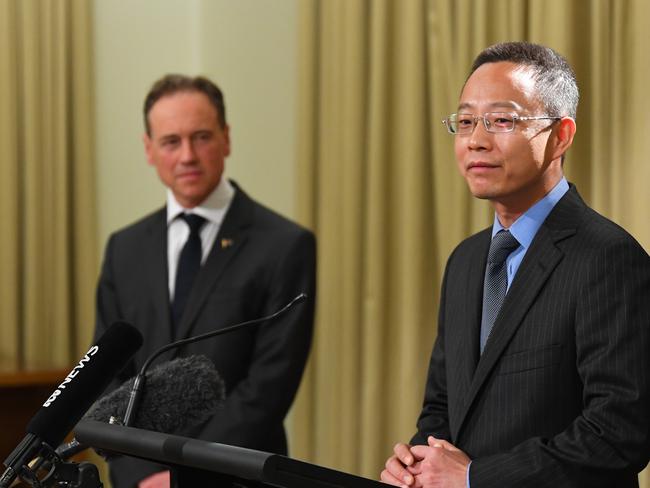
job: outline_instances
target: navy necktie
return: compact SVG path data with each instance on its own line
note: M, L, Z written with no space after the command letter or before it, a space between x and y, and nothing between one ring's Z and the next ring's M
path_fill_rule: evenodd
M507 288L507 275L506 260L508 255L520 245L513 235L507 230L501 230L494 236L490 245L488 256L488 260L485 273L483 297L482 316L480 336L480 352L482 354L487 341L506 294Z
M172 305L172 317L175 325L179 324L194 281L201 265L202 249L200 234L200 230L206 220L203 217L193 214L183 214L179 217L186 222L190 230L189 236L182 250L178 261L174 292L174 299Z

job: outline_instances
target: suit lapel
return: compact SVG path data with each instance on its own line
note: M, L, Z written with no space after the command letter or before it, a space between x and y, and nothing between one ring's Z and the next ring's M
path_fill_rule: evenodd
M154 332L147 334L147 340L151 342L150 350L154 350L167 344L172 341L172 330L171 317L169 311L170 307L168 281L167 238L166 209L162 210L156 213L147 230L146 237L148 241L145 245L146 252L143 257L146 261L147 274L151 288L152 306L153 310L161 310L162 323L156 323Z
M466 397L458 413L458 423L451 424L459 427L451 435L456 438L472 404L486 380L503 354L514 334L520 326L527 312L534 302L544 284L565 255L557 246L557 242L575 235L580 215L585 206L572 184L570 191L558 203L541 226L523 260L497 317L487 345L479 360ZM480 327L480 318L473 323ZM486 255L482 261L484 268Z
M454 381L458 382L458 391L466 395L470 388L479 359L479 339L478 328L480 328L481 312L481 305L483 290L483 277L490 241L491 233L489 229L484 232L484 236L480 239L480 243L472 253L466 269L463 273L463 277L466 281L461 291L463 298L463 306L458 310L459 314L455 321L459 330L456 342L449 356L454 358L454 364L451 373L454 377ZM459 409L451 409L450 414L451 426L460 424L453 417L460 413ZM467 306L467 304L475 304L475 306ZM461 404L466 403L461 398Z
M236 189L236 193L225 217L206 262L201 268L197 276L191 292L181 321L175 335L177 340L189 337L193 326L205 301L222 276L227 266L243 247L248 239L247 230L253 220L253 203L245 193L233 184Z

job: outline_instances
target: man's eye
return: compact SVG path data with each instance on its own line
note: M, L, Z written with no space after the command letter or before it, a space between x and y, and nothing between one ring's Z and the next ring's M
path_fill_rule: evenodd
M471 126L473 123L473 119L469 118L462 118L457 120L457 122L459 126Z
M178 140L176 139L164 139L161 143L162 146L165 147L172 147L178 144Z
M497 118L493 119L493 124L503 126L508 126L512 124L513 120L512 118L504 117L495 117Z
M196 134L194 137L195 140L202 141L208 141L212 139L212 134L209 132L203 132Z

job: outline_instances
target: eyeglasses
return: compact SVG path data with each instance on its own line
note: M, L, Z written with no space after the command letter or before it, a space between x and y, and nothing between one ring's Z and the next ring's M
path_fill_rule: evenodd
M491 112L481 115L453 113L441 121L446 126L449 133L455 135L465 135L470 134L474 131L479 119L482 119L486 131L493 133L503 133L512 132L515 127L516 121L541 120L547 119L556 121L562 118L558 116L520 116L514 113Z

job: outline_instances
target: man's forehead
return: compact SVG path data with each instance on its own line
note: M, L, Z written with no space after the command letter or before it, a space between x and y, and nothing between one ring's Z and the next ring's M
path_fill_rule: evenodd
M497 62L495 63L487 63L481 66L469 77L462 90L459 101L458 110L468 110L479 109L484 112L489 111L516 111L526 109L537 102L535 78L529 67L509 62Z
M148 114L148 120L152 130L157 129L167 131L174 131L182 127L189 128L200 127L211 127L219 122L219 118L217 110L210 102L206 95L200 92L186 92L177 92L160 98L151 108Z
M179 90L162 96L150 107L149 115L153 114L174 112L178 111L183 112L191 111L196 112L213 112L217 114L216 108L211 103L209 98L205 93L195 90Z
M471 111L480 108L485 111L500 112L506 112L523 110L524 108L522 105L513 100L506 100L488 101L484 102L480 100L473 101L467 101L459 103L458 108L458 112Z

